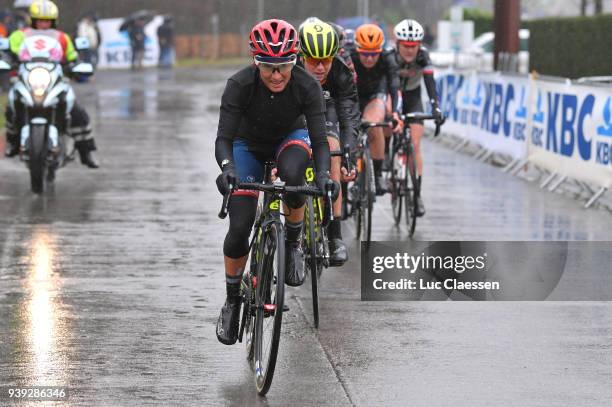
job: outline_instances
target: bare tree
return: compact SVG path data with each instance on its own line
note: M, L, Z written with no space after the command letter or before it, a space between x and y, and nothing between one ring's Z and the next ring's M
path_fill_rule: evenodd
M598 15L602 14L603 12L603 0L595 0L595 14Z
M580 8L581 12L581 16L585 16L586 14L587 4L587 0L581 0L581 4Z

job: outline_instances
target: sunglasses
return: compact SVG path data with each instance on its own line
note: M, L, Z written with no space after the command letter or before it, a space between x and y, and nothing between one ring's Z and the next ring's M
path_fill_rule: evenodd
M290 72L296 64L296 60L288 62L280 63L274 63L262 62L255 59L254 61L256 66L260 69L261 72L268 73L273 73L277 71L282 74L285 74Z
M306 63L313 67L317 67L320 63L324 66L328 66L332 63L334 58L333 56L325 58L319 58L307 57L308 56L304 57Z
M365 57L366 58L371 57L369 58L374 58L380 55L381 53L381 51L364 51L358 50L359 54Z

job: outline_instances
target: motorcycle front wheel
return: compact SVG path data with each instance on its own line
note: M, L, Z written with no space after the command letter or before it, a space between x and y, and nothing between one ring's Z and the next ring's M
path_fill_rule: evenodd
M39 194L44 191L45 174L47 169L47 164L46 160L48 152L47 150L46 129L46 125L30 125L29 148L29 166L31 182L31 188L32 192Z

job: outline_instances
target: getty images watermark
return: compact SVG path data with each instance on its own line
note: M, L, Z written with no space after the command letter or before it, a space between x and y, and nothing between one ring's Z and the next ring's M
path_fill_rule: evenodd
M406 271L413 275L420 270L432 273L441 270L448 272L454 272L459 275L467 271L479 271L484 272L486 268L487 253L477 256L456 256L426 255L425 253L415 256L406 252L394 254L396 256L375 256L372 260L372 272L377 275L387 270ZM383 290L407 289L412 290L418 289L425 290L455 289L464 290L479 289L500 290L500 283L492 281L462 281L456 278L447 278L442 281L420 278L403 278L393 281L386 281L382 278L375 278L373 282L374 289Z
M361 260L361 298L366 301L447 300L588 300L612 300L612 275L609 271L609 266L612 262L612 250L609 242L423 242L409 241L405 242L372 242L370 248L362 243Z

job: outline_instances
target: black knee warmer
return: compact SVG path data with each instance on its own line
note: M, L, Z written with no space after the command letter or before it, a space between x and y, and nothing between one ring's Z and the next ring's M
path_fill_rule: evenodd
M230 226L224 242L223 252L225 256L235 259L242 257L248 254L249 246L249 238L252 226L254 222L256 213L257 199L251 196L238 196L231 196L229 207L229 212Z
M305 172L310 159L309 154L302 146L291 146L283 150L279 156L277 162L278 175L288 186L297 186L304 185ZM290 208L296 209L302 207L305 202L304 196L299 194L285 194L284 199Z

